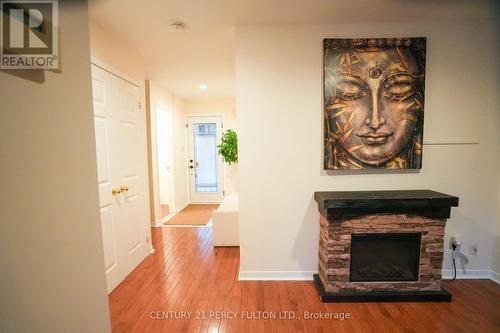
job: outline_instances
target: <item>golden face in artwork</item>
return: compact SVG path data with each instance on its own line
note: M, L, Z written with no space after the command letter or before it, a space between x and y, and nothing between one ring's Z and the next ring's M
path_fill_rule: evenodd
M424 97L423 93L425 66L425 38L414 39L377 39L367 40L345 39L325 40L325 169L386 168L421 168L422 129Z

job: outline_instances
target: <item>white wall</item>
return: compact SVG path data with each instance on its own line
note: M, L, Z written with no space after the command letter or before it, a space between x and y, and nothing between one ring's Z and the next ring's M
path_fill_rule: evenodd
M270 276L272 271L288 271L277 276L309 277L317 268L319 227L317 206L313 198L313 191L324 190L431 189L460 196L460 207L453 209L451 218L446 226L447 238L456 233L463 235L465 254L471 259L467 267L469 274L488 275L492 261L499 262L500 258L492 258L494 226L499 217L496 211L500 121L498 94L499 86L499 45L494 22L462 21L340 25L237 27L236 32L236 84L238 117L240 137L240 222L241 268L243 275ZM363 37L367 36L428 36L424 141L457 140L479 140L478 145L425 145L423 155L423 169L419 172L378 172L360 174L355 172L322 172L322 37ZM479 254L475 257L468 256L468 245L473 242L479 243ZM450 252L446 249L444 268L451 269Z
M186 107L185 109L186 115L215 116L223 116L224 124L224 130L232 129L238 132L236 107L234 98L225 98L223 99L190 99L186 100ZM229 167L226 163L224 167L225 189L226 193L234 193L238 192L238 164L233 164Z
M147 80L148 110L150 115L151 137L152 137L150 150L156 149L157 144L156 139L157 135L156 130L156 109L158 108L166 111L171 114L172 161L171 162L173 186L173 207L169 207L171 212L175 212L185 207L189 202L188 182L187 147L187 138L185 108L184 101L181 97L176 96L155 82ZM150 189L151 197L154 198L152 205L153 225L157 225L161 224L161 220L159 212L159 194L158 181L159 181L157 156L151 152L150 161Z
M0 331L22 333L83 332L110 332L110 328L99 211L90 72L90 59L87 2L60 2L60 54L62 65L61 71L0 71L0 144L1 168L0 185Z
M188 148L185 109L185 100L180 97L174 95L172 96L174 115L172 119L173 139L173 147L172 152L173 156L174 180L174 184L175 210L177 211L185 207L189 202L189 190L188 167Z
M158 105L156 108L156 121L157 155L159 183L159 197L161 205L169 205L171 210L172 208L173 202L171 202L173 195L172 158L171 150L172 144L172 139L171 112L165 108L158 108Z
M90 21L90 30L91 56L99 61L103 62L131 78L139 82L142 86L141 86L144 91L145 69L145 64L140 54L128 44L109 32L103 29L99 24L94 21Z

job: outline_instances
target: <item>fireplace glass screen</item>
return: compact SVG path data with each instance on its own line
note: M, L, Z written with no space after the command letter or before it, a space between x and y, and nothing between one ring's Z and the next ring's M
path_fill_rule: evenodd
M351 238L351 252L350 275L350 281L354 282L377 281L418 281L421 233L374 233L372 234L353 234Z

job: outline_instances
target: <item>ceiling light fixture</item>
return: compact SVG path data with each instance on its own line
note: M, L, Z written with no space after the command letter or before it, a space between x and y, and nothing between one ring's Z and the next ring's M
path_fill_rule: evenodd
M209 87L205 84L201 84L199 87L200 89L205 90Z

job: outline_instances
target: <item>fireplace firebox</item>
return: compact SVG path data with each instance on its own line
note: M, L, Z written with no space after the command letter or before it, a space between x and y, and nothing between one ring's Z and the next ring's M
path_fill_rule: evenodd
M351 235L350 282L402 281L417 281L419 272L420 245L421 237L421 233L373 233L369 234L355 234Z
M451 294L441 287L445 227L446 221L450 216L451 207L458 206L458 198L429 190L410 191L315 192L315 196L320 212L320 227L318 273L313 277L322 301L327 302L405 301L451 301Z

